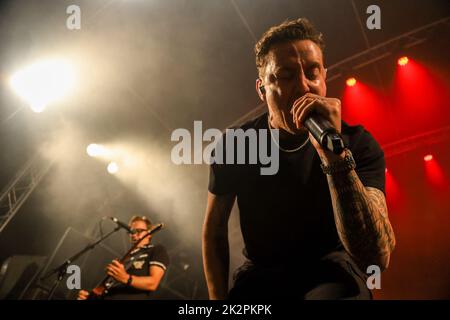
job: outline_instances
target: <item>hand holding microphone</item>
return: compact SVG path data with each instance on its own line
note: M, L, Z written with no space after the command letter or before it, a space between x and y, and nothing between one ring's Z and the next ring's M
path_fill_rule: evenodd
M341 105L339 99L323 97L311 93L307 93L299 99L295 101L291 111L293 117L293 121L297 128L305 127L315 139L310 139L317 151L327 150L339 155L343 152L345 145L340 134L341 128Z

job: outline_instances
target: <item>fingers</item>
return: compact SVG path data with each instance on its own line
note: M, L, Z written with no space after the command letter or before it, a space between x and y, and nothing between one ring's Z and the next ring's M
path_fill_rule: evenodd
M314 110L320 109L319 108L319 102L318 98L309 96L303 96L302 98L297 100L294 104L293 109L292 107L291 113L293 117L293 121L297 128L299 128L303 127L303 123L307 116Z
M113 260L111 264L107 265L106 270L108 275L114 277L116 280L118 276L120 276L125 270L123 264L122 264L116 260Z
M317 99L305 99L301 104L296 110L293 115L294 123L296 124L297 128L299 128L303 127L303 125L304 121L309 114L315 109L315 105L317 104Z
M336 122L335 125L338 125L340 121L340 101L337 99L327 98L308 93L299 99L295 101L291 110L291 113L293 117L293 121L297 128L301 128L306 118L310 115L312 111L316 112L320 114L331 121L332 123Z
M122 264L116 260L113 260L112 263L112 265L116 266L118 268L123 268L123 264Z
M106 269L108 275L115 275L119 272L119 268L115 267L115 266L111 264L107 266Z
M77 300L86 300L88 298L89 294L89 292L84 290L80 290L78 294Z

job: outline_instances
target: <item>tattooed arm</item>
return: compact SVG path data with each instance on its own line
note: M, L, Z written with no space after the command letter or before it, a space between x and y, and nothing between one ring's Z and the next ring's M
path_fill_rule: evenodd
M339 237L348 253L352 256L364 271L368 265L377 264L381 269L385 269L389 263L390 254L396 244L392 228L389 222L384 194L380 190L373 188L365 188L354 170L346 174L335 174L331 176L327 175L328 182L331 195L336 226ZM298 130L304 130L303 124L309 114L313 111L318 113L330 122L337 131L341 132L342 125L341 118L341 103L339 99L327 97L316 94L317 90L311 90L295 101L291 110L293 121ZM344 158L344 153L338 156L324 149L310 133L310 140L321 158L322 163L326 165Z
M332 202L336 226L339 237L345 249L356 261L363 271L370 265L374 264L379 266L383 270L387 268L389 263L390 255L395 246L395 238L392 227L389 221L388 216L386 202L383 192L378 189L364 186L354 170L348 173L342 174L327 175Z

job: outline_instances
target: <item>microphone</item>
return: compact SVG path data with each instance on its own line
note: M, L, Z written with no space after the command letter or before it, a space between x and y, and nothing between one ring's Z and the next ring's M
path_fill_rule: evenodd
M338 155L342 153L346 146L343 141L342 137L328 120L325 119L317 113L313 113L309 116L308 116L304 122L304 125L323 148L328 150Z
M135 233L135 231L131 229L128 225L114 217L106 217L116 223L118 226L126 230L128 233L133 234Z

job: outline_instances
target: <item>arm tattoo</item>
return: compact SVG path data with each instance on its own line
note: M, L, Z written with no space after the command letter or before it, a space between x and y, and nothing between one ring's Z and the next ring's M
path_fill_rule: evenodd
M339 237L345 249L359 262L360 266L366 267L371 264L378 264L383 270L388 264L390 254L395 246L395 239L392 227L389 221L385 197L382 191L371 187L365 188L354 170L350 172L345 174L327 175L331 196L336 226Z

